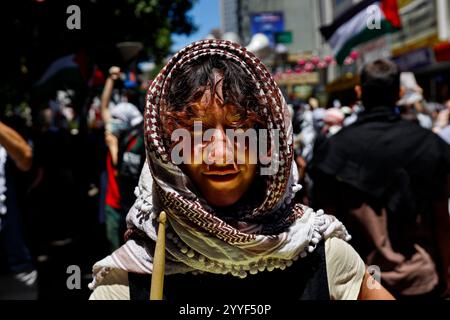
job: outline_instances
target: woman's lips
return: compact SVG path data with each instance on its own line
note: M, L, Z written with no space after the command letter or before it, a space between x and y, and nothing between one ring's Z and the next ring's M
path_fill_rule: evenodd
M211 165L213 166L209 166L201 173L209 179L215 181L219 182L223 182L228 181L233 179L239 174L241 170L235 165Z
M223 171L219 172L213 171L209 171L211 172L204 172L202 173L205 178L211 182L220 183L224 183L234 181L235 178L239 176L240 171Z
M202 172L204 175L209 176L223 176L236 175L241 171L239 170L224 170L222 171L206 171Z

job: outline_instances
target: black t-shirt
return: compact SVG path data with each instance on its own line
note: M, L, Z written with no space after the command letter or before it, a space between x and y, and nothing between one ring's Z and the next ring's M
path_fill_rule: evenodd
M296 262L290 267L283 270L276 269L271 272L264 272L254 275L250 275L243 279L229 275L203 274L197 275L187 274L167 275L164 280L164 299L173 302L181 302L200 301L204 302L243 301L279 301L285 302L301 300L330 300L330 294L328 284L325 254L325 242L321 241L314 252ZM143 275L128 273L130 293L130 300L148 300L151 283L151 275Z

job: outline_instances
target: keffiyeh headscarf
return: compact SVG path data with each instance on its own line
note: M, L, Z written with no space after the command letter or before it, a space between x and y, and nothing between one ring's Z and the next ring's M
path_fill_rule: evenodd
M350 237L343 225L335 218L293 202L294 195L302 187L296 184L296 167L293 161L292 130L291 119L285 102L279 89L267 69L255 55L239 45L228 41L216 40L205 40L191 44L180 51L170 60L150 86L147 97L144 122L147 157L135 194L137 198L134 206L127 215L126 244L93 266L94 278L91 288L95 287L110 270L115 268L142 274L152 274L153 256L157 234L157 217L163 209L167 215L166 274L193 272L206 272L220 274L230 274L242 278L262 271L288 267L296 260L314 250L318 242L329 237L336 236L348 241ZM279 129L279 149L272 155L278 166L276 173L264 177L264 200L252 208L244 207L237 209L235 222L221 219L195 189L190 180L179 167L171 162L169 146L164 142L161 116L164 112L173 75L181 67L201 57L214 55L238 63L254 82L263 106L258 112L267 124L268 129Z

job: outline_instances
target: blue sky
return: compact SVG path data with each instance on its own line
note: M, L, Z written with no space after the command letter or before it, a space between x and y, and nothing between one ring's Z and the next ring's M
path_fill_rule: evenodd
M219 0L197 0L197 2L191 11L188 12L188 15L192 17L194 23L198 28L197 32L189 36L172 35L172 39L173 43L172 48L173 51L177 51L192 42L202 39L210 33L211 29L220 28L221 23L220 19Z

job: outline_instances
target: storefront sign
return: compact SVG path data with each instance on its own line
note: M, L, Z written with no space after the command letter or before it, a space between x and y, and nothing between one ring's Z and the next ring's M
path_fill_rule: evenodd
M406 71L413 70L418 68L427 66L434 63L434 51L429 48L421 48L423 49L418 49L397 57L393 59L398 65L402 71Z
M291 31L285 31L283 32L276 32L275 35L275 42L278 44L291 44L293 41L293 36Z

